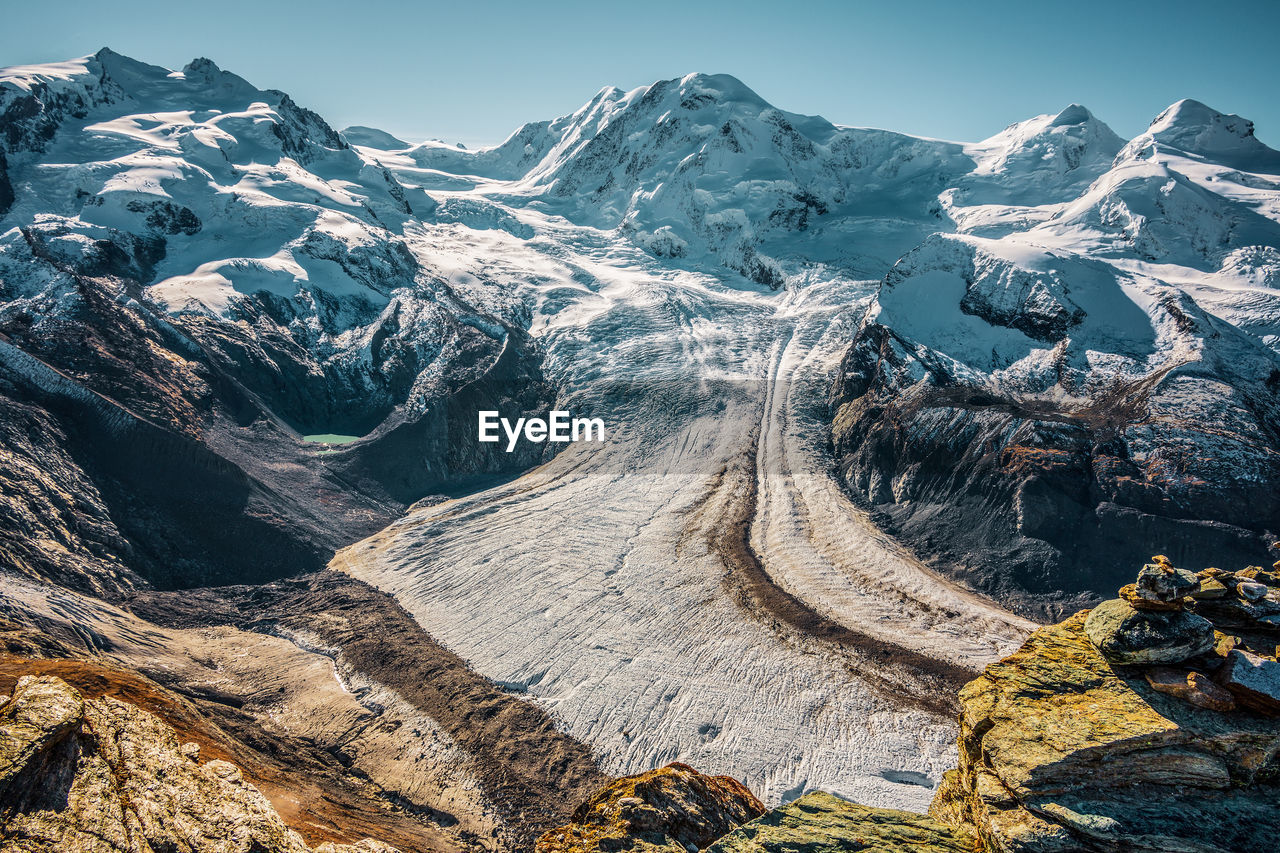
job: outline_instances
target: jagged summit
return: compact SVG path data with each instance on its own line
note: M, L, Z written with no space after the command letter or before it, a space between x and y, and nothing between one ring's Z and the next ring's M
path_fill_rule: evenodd
M238 75L222 69L212 60L199 56L187 64L180 73L182 79L190 85L207 89L210 95L227 98L242 97L255 94L284 95L276 91L262 92ZM170 73L169 77L179 76Z

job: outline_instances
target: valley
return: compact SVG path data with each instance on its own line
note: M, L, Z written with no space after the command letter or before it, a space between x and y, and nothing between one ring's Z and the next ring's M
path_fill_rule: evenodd
M924 811L956 759L958 692L1039 626L1110 596L1149 555L1167 551L1180 566L1263 564L1280 525L1280 155L1256 139L1248 120L1180 100L1127 143L1079 104L1015 124L978 144L934 140L784 112L729 75L693 74L628 91L606 87L573 114L525 125L492 149L405 143L370 127L338 131L283 92L260 88L202 58L175 72L103 50L80 60L0 70L0 594L1 675L54 674L93 700L126 692L184 737L234 759L307 845L379 837L405 850L524 850L611 778L678 762L738 780L770 808L820 789L871 807ZM477 427L480 411L525 425L555 410L601 424L600 441L489 440Z
M733 593L733 568L714 545L720 530L762 496L752 529L814 550L795 557L782 548L762 550L765 580L833 622L887 648L969 673L1016 644L1030 625L947 586L864 522L863 535L823 541L801 512L778 499L787 457L813 445L812 433L786 424L817 404L822 383L778 372L796 370L783 359L822 361L821 334L870 295L867 282L845 281L806 290L802 299L756 286L732 289L703 274L658 266L633 250L597 244L598 236L553 224L557 266L540 271L557 290L566 287L568 269L589 271L589 283L530 324L547 353L548 374L579 412L610 413L610 439L604 447L570 446L541 467L508 485L414 511L375 537L341 551L332 566L390 593L441 640L488 677L545 705L569 732L594 747L609 773L625 773L675 759L742 778L768 802L816 784L864 801L904 805L924 802L930 787L891 779L928 778L949 759L950 727L937 676L899 673L900 666L795 630L774 630L775 616L744 609ZM849 499L819 491L820 469L805 500L858 518ZM897 691L932 698L927 712L902 707ZM521 256L509 248L503 263L518 264ZM524 220L535 233L546 226L531 216ZM870 667L870 679L849 676ZM800 459L808 469L820 455Z

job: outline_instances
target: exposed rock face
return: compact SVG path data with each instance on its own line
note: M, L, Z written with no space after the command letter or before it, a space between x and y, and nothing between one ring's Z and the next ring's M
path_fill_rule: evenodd
M615 780L576 810L570 823L546 833L537 842L536 853L587 853L591 851L665 851L685 853L690 849L702 849L732 829L762 814L765 810L763 804L740 783L729 777L703 775L685 764L673 763L662 768Z
M960 767L946 774L930 812L950 824L974 826L987 851L1234 851L1270 848L1280 814L1280 722L1273 707L1251 691L1268 692L1266 673L1279 664L1255 650L1275 644L1275 628L1256 619L1242 631L1255 651L1235 647L1242 638L1212 633L1216 622L1188 612L1137 611L1116 599L1036 632L1018 652L991 667L961 692ZM1116 632L1098 629L1140 619L1183 620L1196 619L1190 633L1194 640L1169 643L1166 631L1123 631L1123 647L1115 646ZM1153 660L1139 651L1143 642L1152 643L1159 657L1178 658L1181 668L1131 666ZM1204 612L1238 613L1228 600L1244 601L1233 591ZM1211 569L1229 588L1239 584L1235 575Z
M935 235L891 269L843 360L832 395L832 441L841 473L852 492L874 507L883 525L948 571L1026 614L1058 618L1111 592L1158 545L1180 562L1246 564L1267 558L1268 531L1280 527L1279 385L1280 359L1260 341L1219 320L1174 287L1063 252L971 237Z
M709 853L845 853L849 851L873 850L879 853L973 853L977 848L976 837L966 829L948 826L933 818L896 810L871 808L854 804L823 792L812 792L791 803L776 809L728 834L709 848Z
M1026 123L972 148L980 163L975 173L941 195L958 234L935 233L896 261L846 352L833 393L833 443L849 488L877 508L886 527L968 582L1031 614L1056 618L1105 597L1158 542L1182 563L1259 562L1280 522L1280 373L1274 308L1257 311L1280 249L1280 219L1270 210L1240 203L1244 187L1279 188L1280 154L1254 138L1251 122L1184 100L1162 113L1148 131L1121 147L1082 110L1070 108L1057 119L1081 124L1065 137L1057 121ZM1012 168L994 191L985 180Z
M180 849L224 853L309 853L301 835L287 827L264 796L244 780L238 767L221 759L198 763L198 751L180 743L174 731L155 717L133 705L110 698L88 700L62 680L54 677L25 677L19 680L12 696L0 710L0 847L7 851L60 851L66 853ZM396 849L372 840L355 845L321 845L325 853L393 853Z

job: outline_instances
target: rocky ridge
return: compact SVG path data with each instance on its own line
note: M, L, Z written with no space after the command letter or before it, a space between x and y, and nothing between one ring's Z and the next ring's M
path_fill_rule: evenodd
M821 791L815 791L774 810L727 835L708 848L711 853L759 853L763 851L794 853L843 853L866 850L887 853L973 853L977 848L975 836L966 829L949 826L930 817L892 809L871 808L852 803Z
M197 743L181 743L173 729L137 706L111 698L87 699L61 679L49 676L22 677L0 707L0 848L7 851L109 853L153 849L257 853L310 853L314 851L297 832L288 828L267 799L244 779L239 767L220 759L201 761ZM398 853L396 848L367 838L354 844L321 843L313 853Z

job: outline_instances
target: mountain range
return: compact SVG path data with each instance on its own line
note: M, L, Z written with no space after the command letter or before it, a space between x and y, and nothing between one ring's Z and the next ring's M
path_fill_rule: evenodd
M3 619L50 638L58 656L93 655L203 703L245 750L316 749L309 783L331 791L355 773L395 806L389 821L429 822L440 837L513 849L566 818L571 799L610 777L678 760L741 779L770 806L820 788L873 805L922 809L954 755L955 690L1045 622L1102 600L1154 552L1187 566L1263 564L1280 524L1280 157L1255 137L1251 122L1184 99L1127 142L1080 104L1019 122L976 144L929 139L783 112L728 75L693 74L629 91L604 88L572 115L526 124L492 149L404 141L372 127L337 129L281 91L261 89L201 58L175 72L103 50L87 58L0 70L0 567L6 574ZM476 411L533 416L556 407L607 421L604 446L523 443L514 454L476 440ZM277 698L240 659L245 653L334 671L337 693L282 675ZM505 743L533 731L540 750L514 758ZM404 759L428 729L435 754ZM387 648L366 644L386 624Z

